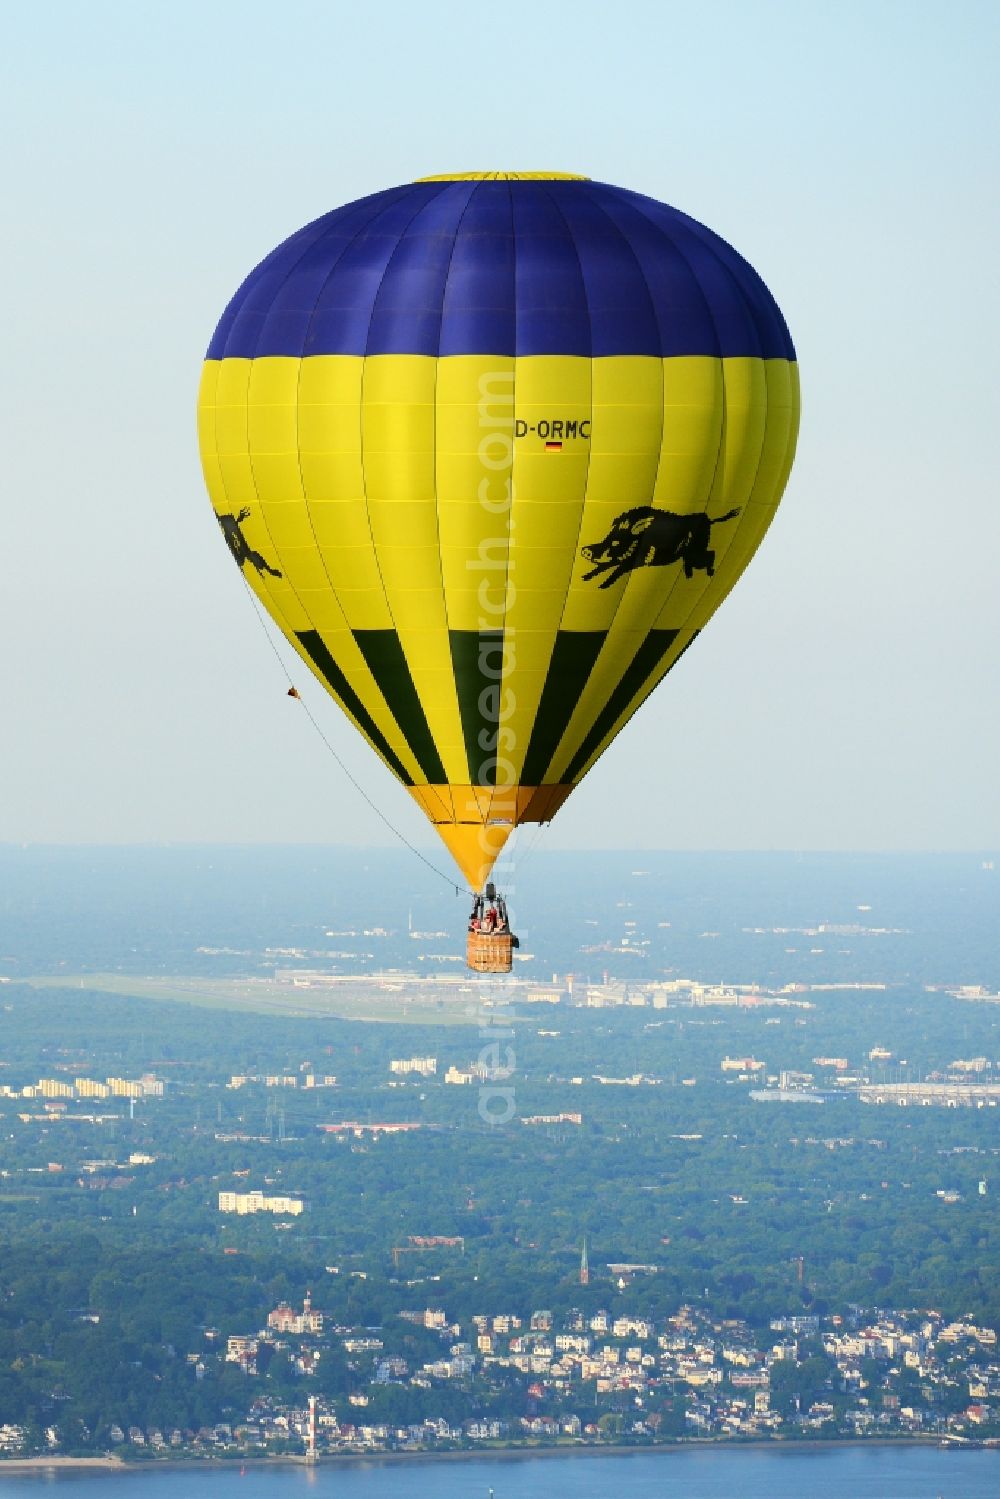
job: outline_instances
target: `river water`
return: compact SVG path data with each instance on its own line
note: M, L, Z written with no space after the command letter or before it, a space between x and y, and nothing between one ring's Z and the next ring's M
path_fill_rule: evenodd
M246 1465L156 1467L122 1470L37 1469L27 1473L0 1472L0 1496L23 1499L45 1487L74 1487L73 1499L401 1499L489 1499L491 1489L496 1499L659 1499L834 1499L993 1499L1000 1493L1000 1451L942 1450L931 1446L843 1446L820 1448L681 1449L654 1454L541 1458L330 1463L309 1469L299 1466Z

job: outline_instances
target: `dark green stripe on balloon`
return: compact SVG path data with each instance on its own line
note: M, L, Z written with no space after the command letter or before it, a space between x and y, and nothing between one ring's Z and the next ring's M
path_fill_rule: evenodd
M395 773L405 785L413 785L413 779L402 764L337 665L318 632L314 631L297 632L296 638L334 694L353 717Z
M654 630L649 632L610 698L581 744L561 780L570 782L574 781L618 720L657 669L677 638L678 630Z
M527 786L541 785L554 754L567 727L606 638L606 631L561 631L557 636L520 778L521 783Z
M480 632L452 630L449 634L460 714L469 767L470 785L495 786L502 693L501 682L504 658L504 635L502 630Z
M447 777L422 707L398 636L394 630L357 630L352 633L368 667L428 782L434 785L446 784Z

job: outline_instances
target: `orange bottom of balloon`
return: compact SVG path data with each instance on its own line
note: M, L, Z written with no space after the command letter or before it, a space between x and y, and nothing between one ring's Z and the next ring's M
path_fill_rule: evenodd
M514 828L523 823L549 822L573 790L571 783L534 786L498 787L463 785L416 785L407 788L430 820L473 890L482 891L497 858Z

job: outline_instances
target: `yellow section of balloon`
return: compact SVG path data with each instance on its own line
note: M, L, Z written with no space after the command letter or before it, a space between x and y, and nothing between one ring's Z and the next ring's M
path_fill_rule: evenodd
M479 889L511 830L518 822L548 820L708 621L743 572L771 522L793 461L799 412L797 365L785 358L622 355L428 355L404 353L208 359L198 401L201 455L213 509L247 581L280 629L435 824L470 884Z

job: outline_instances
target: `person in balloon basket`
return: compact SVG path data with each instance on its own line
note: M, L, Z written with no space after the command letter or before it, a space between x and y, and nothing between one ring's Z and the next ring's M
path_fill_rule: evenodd
M490 901L487 908L483 895L475 895L468 925L469 932L481 932L488 935L505 933L509 930L507 910L502 896Z
M506 906L502 896L498 896L495 903L491 905L486 914L486 930L493 935L507 934L509 927Z

